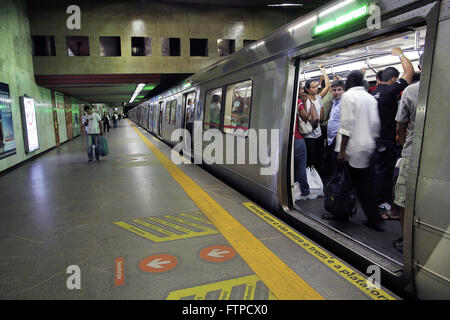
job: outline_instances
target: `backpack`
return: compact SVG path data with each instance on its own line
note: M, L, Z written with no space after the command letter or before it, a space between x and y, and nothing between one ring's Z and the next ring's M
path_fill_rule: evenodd
M344 166L339 166L335 171L325 190L325 198L324 205L326 210L334 215L339 220L347 220L355 215L357 211L357 198L352 190L352 186L348 171Z

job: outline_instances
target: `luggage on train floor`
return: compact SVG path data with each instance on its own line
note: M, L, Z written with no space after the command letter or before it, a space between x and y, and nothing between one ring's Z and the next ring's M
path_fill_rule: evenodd
M332 214L332 216L326 214L321 217L324 219L334 218L336 220L347 220L355 215L357 210L357 200L356 196L352 190L352 186L348 171L342 163L335 171L325 190L325 198L324 205L326 210Z

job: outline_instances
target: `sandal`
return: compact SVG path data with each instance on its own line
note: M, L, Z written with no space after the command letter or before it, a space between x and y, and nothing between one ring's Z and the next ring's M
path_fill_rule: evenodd
M400 220L400 216L397 216L393 215L392 211L388 210L390 211L387 211L382 214L381 213L381 218L384 220Z

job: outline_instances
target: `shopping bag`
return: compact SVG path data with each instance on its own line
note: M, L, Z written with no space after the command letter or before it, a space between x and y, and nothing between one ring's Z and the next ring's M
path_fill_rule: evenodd
M109 153L107 142L106 138L102 136L100 136L99 141L99 155L102 156L107 156Z
M321 177L313 166L306 168L307 177L307 181L309 185L310 189L310 194L315 195L319 197L323 197L324 196L323 187L323 183Z

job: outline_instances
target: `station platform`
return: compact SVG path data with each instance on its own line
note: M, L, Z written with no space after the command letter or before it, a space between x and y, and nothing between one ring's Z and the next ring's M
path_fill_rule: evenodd
M1 223L0 228L0 299L64 299L209 300L375 300L400 299L386 288L373 289L368 287L366 281L369 276L347 264L282 221L208 173L198 166L185 164L177 166L170 161L170 148L147 132L126 119L119 122L119 126L106 134L110 153L99 162L87 163L86 136L81 136L54 149L0 176Z

